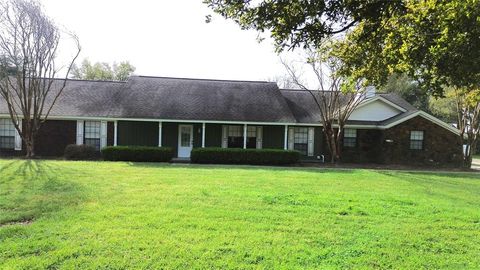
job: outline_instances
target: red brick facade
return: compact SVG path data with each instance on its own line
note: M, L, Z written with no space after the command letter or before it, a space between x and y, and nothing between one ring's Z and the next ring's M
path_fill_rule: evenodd
M382 157L385 163L390 164L428 165L433 166L461 166L462 162L462 143L458 135L422 117L417 116L383 132ZM424 142L422 150L410 150L410 131L414 130L424 131ZM388 143L386 140L391 140L394 142Z
M418 116L386 130L375 130L357 129L357 145L354 147L343 147L342 158L344 162L353 163L401 164L419 166L444 166L459 167L462 163L462 144L457 135L450 131L420 116ZM414 150L410 149L410 131L424 131L423 150Z

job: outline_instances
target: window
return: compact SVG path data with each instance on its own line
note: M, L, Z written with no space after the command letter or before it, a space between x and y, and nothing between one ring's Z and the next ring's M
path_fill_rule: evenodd
M180 139L180 146L183 147L191 147L191 127L189 126L182 126L181 129L180 134L181 132Z
M228 126L228 148L243 148L243 127L241 126Z
M100 150L100 130L101 122L99 121L85 121L84 128L85 126L84 144L94 146L96 150Z
M294 130L294 149L298 151L303 155L307 155L308 147L308 128L304 127L295 127Z
M248 126L247 129L247 143L246 147L249 148L256 148L257 132L257 127L255 126Z
M3 149L14 149L15 147L15 128L11 120L9 119L0 119L0 148Z
M410 149L415 150L423 150L424 132L422 131L411 131L410 134Z
M344 133L343 144L344 147L356 147L357 139L357 130L355 129L344 129Z

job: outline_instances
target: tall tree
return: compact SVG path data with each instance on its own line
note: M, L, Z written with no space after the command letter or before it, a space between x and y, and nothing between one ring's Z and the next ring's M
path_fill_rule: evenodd
M38 2L29 0L8 0L0 2L0 96L4 99L14 126L20 135L26 147L26 157L34 157L35 137L42 124L46 121L52 109L67 83L67 78L73 64L80 52L80 45L76 36L70 34L76 44L76 52L68 66L63 79L54 79L59 73L57 57L60 42L61 32L51 19L45 14ZM23 125L19 124L21 119Z
M404 1L356 0L317 0L313 1L297 0L263 0L259 1L247 0L203 0L213 11L236 22L243 29L253 29L262 33L269 31L279 51L286 48L292 49L301 46L314 48L320 46L325 38L329 38L333 35L340 34L350 29L362 21L378 21L382 18L388 18L393 13L404 8ZM211 16L207 16L207 22L211 21Z
M410 78L405 74L394 73L389 76L385 84L379 87L379 92L396 93L418 109L428 112L430 112L429 101L429 95L419 86L418 82Z
M84 59L81 65L79 66L74 65L72 72L72 78L78 79L93 80L104 80L125 81L129 79L127 78L135 72L135 67L127 61L123 61L119 63L114 62L111 66L109 63L101 62L97 62L93 64L87 59Z
M461 135L458 139L463 141L465 135L469 144L466 149L471 147L472 151L465 152L464 160L467 167L471 165L471 155L474 151L477 143L479 130L477 121L472 121L475 115L480 114L480 106L474 103L480 87L480 19L480 1L474 0L456 0L450 1L442 0L410 1L404 0L404 9L395 11L391 17L375 21L363 21L347 35L346 41L337 48L338 55L346 64L342 73L356 77L366 78L371 82L384 85L390 73L406 73L409 77L414 78L425 91L435 97L444 97L446 89L455 89L457 98L464 101L458 103L457 112L461 119L458 120Z
M304 91L308 91L315 103L320 113L323 130L331 157L331 163L341 161L343 136L346 122L356 108L366 98L366 90L361 80L355 80L341 75L337 72L343 63L340 60L330 54L331 45L325 45L316 50L308 50L304 60L303 65L308 66L313 73L317 83L317 87L311 87L306 84L295 65L282 60L282 62L292 83Z

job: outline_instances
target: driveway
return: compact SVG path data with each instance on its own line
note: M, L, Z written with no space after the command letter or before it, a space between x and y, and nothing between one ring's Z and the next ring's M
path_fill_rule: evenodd
M480 170L480 158L473 158L472 163L471 169L472 168L473 169Z

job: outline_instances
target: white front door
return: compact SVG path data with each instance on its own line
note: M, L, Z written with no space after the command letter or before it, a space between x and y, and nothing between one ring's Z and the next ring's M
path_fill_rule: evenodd
M182 157L189 158L193 147L193 125L179 125L178 147L178 157Z

